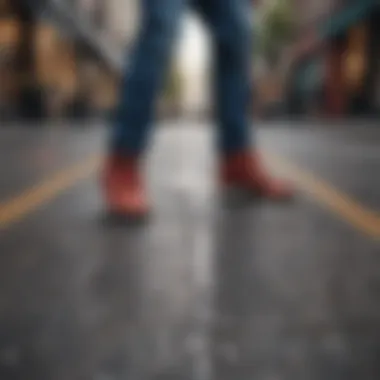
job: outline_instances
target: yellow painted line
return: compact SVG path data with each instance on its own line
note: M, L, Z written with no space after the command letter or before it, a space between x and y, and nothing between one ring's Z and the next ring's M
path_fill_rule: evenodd
M317 202L366 235L376 239L380 239L380 215L373 211L368 210L358 202L351 198L320 178L288 161L284 157L280 157L268 153L264 153L269 162L273 164L275 168L283 172L288 178L292 179L300 190L308 194ZM100 157L97 154L76 165L63 170L59 172L52 177L17 196L0 204L0 229L7 228L57 197L61 193L73 186L80 180L90 177L96 169L100 161Z
M65 169L57 173L52 177L27 190L21 194L6 201L0 204L0 230L10 226L58 196L59 194L73 186L79 181L91 175L95 170L99 162L99 156L93 156L78 164Z
M322 206L327 208L348 223L366 235L377 240L380 239L380 215L375 211L370 210L361 205L360 203L323 180L317 177L308 171L303 169L281 157L269 153L264 155L270 163L273 163L274 167L280 169L289 178L295 182L296 186L309 195Z

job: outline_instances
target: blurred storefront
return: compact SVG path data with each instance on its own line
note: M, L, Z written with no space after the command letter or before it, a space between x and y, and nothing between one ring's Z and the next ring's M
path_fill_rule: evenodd
M44 6L36 7L43 3L33 0L0 0L0 78L1 82L0 95L0 118L8 120L22 117L42 119L67 117L108 112L114 106L117 93L118 81L114 72L106 69L99 60L84 47L83 41L78 40L77 31L65 20L52 16L47 5L50 1L43 1ZM120 6L121 0L64 0L60 4L67 9L67 13L76 17L77 24L84 29L90 26L89 36L100 41L121 56L126 46L130 43L137 22L136 1L127 1L123 8L125 12L124 22L115 10Z
M117 100L121 78L121 72L136 32L139 19L139 0L60 0L54 1L44 0L36 10L37 0L0 0L0 79L2 84L0 90L0 118L10 120L32 117L37 120L99 116L107 115L113 110ZM182 75L175 64L169 76L159 106L159 113L165 115L179 113L182 107L183 93ZM58 5L54 14L51 3Z
M380 71L380 45L376 42L380 39L379 26L379 4L372 0L364 1L347 1L335 10L330 12L311 27L308 33L314 33L316 37L311 42L309 48L295 57L288 85L288 96L289 110L294 113L308 113L310 108L317 109L319 114L340 117L354 114L371 115L377 112L376 97L376 86ZM295 43L303 45L306 33Z

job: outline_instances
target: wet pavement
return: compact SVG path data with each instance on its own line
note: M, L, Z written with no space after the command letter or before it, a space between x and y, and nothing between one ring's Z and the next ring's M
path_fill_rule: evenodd
M13 127L0 130L0 286L0 380L202 380L378 380L380 372L380 241L366 234L328 204L328 195L304 192L302 185L293 204L274 205L265 202L227 207L219 198L213 176L212 137L206 126L163 127L156 136L147 166L149 190L155 207L152 219L147 225L122 227L104 225L96 174L91 172L71 181L62 170L101 152L104 131L99 127L34 129ZM278 126L262 127L259 138L262 149L290 161L328 183L331 187L355 200L360 208L378 217L380 207L380 129L363 126L340 128ZM3 213L17 213L17 207L7 208L9 199L42 182L46 183L18 198L25 207L17 219L6 218ZM287 177L288 173L274 162L267 162L274 172Z

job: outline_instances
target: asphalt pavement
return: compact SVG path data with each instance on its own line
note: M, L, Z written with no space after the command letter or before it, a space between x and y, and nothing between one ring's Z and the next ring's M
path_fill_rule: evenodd
M25 126L1 127L0 132L0 380L379 380L380 373L380 128L372 126L300 125L293 127L283 123L260 125L257 139L266 163L273 173L293 181L297 189L296 199L290 204L275 205L267 202L225 204L215 182L215 158L213 154L213 136L209 126L187 122L161 126L154 137L146 168L148 187L154 208L151 220L145 225L113 226L104 223L102 204L98 186L98 168L101 161L105 131L101 125L90 124L82 127L54 126L36 129Z

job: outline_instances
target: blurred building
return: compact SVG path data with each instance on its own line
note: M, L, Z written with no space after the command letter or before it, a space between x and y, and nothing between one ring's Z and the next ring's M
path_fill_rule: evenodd
M315 23L319 19L323 18L332 12L337 4L337 0L295 0L294 2L295 8L297 12L297 16L296 20L299 28L303 29L308 27L311 23Z
M127 45L131 44L136 32L139 20L139 0L107 0L108 16L108 27L112 34L121 41Z
M372 115L380 111L378 98L380 77L380 46L378 42L380 37L379 20L379 3L375 0L309 0L299 2L299 36L294 45L294 53L292 69L289 76L288 90L287 95L291 112L298 113L306 113L315 112L329 116L342 116L355 114Z
M35 87L28 96L29 110L34 110L35 116L46 118L66 117L75 115L102 112L112 107L117 95L118 79L114 74L106 70L95 56L87 53L78 39L77 32L70 25L58 18L52 16L49 6L50 0L43 1L45 6L39 7L36 0L0 0L0 79L2 84L0 90L0 116L10 118L19 117L25 107L21 103L25 87ZM74 17L78 26L88 31L89 37L101 41L121 58L132 41L138 21L138 0L64 0L60 2L70 16Z

